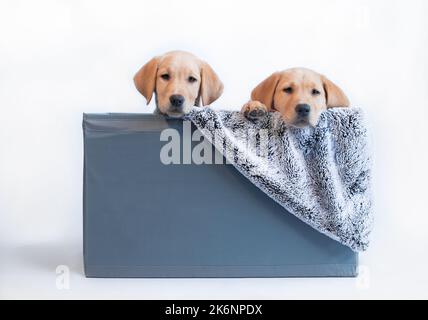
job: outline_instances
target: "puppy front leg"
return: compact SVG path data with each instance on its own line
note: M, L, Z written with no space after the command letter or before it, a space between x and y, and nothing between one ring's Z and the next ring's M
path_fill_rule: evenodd
M255 100L252 100L243 105L241 111L247 119L254 120L255 120L259 119L263 117L268 113L268 109L264 104L260 102Z

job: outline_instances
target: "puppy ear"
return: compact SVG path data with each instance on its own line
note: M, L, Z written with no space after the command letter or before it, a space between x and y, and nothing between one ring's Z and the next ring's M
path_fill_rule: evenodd
M251 95L251 100L255 100L260 102L264 104L269 110L273 109L274 97L275 92L280 78L280 72L275 72L270 76L259 84L252 90Z
M219 98L223 92L223 84L217 75L214 71L206 62L202 61L201 64L201 82L199 95L202 101L201 101L203 106L210 104Z
M325 93L326 99L327 108L342 107L348 107L350 103L347 97L343 91L336 85L331 81L324 76L322 76L322 80Z
M147 105L149 104L152 98L153 93L155 90L156 78L159 60L159 57L155 57L148 62L138 71L134 77L134 82L137 89L147 100Z

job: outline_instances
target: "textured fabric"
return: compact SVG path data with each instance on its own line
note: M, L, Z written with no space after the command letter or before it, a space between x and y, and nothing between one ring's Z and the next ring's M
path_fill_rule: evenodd
M270 113L261 119L253 121L247 120L240 112L217 111L207 108L196 108L187 116L202 133L243 175L287 210L314 228L356 251L367 250L372 223L370 182L371 170L371 160L368 142L368 134L361 109L355 108L333 108L323 113L316 128L307 128L299 129L286 126L279 113Z

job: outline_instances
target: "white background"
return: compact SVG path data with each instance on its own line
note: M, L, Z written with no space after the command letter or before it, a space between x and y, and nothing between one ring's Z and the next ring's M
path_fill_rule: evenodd
M424 0L399 0L199 1L104 1L33 1L1 0L0 6L0 298L340 298L428 298L428 232L427 191L428 51L428 2ZM237 110L246 101L253 86L274 71L294 66L307 66L325 74L340 85L348 95L353 105L363 107L371 123L375 157L374 171L375 229L369 251L361 255L364 276L356 279L135 279L85 279L82 272L82 142L81 121L83 112L152 112L134 88L132 77L139 67L153 56L174 49L188 50L208 61L226 84L224 94L212 107ZM55 268L59 265L67 265L71 271L70 290L57 290Z

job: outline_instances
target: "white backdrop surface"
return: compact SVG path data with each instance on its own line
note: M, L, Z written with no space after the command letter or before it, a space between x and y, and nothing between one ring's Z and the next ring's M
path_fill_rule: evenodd
M184 0L132 1L31 1L1 0L0 8L0 298L338 298L428 298L428 213L426 200L428 173L427 128L428 110L428 2L423 0L393 0L211 1ZM134 88L132 77L139 67L154 55L173 49L189 50L209 62L225 83L224 95L212 106L221 109L239 109L253 87L273 71L294 66L305 66L326 74L344 89L353 104L364 108L371 124L375 159L374 168L375 223L371 249L361 256L362 276L356 279L221 279L121 280L85 279L82 273L82 143L81 120L83 112L152 112L153 105L148 106ZM70 268L70 287L62 290L56 285L58 264Z

